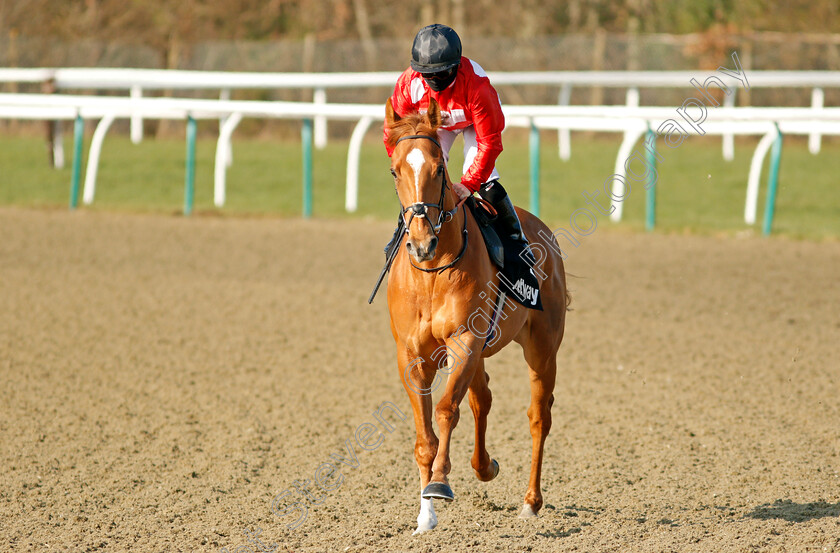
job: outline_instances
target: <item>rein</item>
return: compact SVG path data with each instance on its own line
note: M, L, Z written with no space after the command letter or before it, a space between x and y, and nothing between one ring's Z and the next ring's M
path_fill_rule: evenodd
M429 225L435 237L437 237L443 224L453 219L459 208L463 205L463 201L457 203L452 210L444 210L443 206L447 184L447 180L444 173L441 185L441 195L438 203L417 202L401 209L401 216L405 225L405 232L408 233L411 223L415 216L424 218ZM462 232L464 239L462 248L457 257L451 262L443 266L429 269L423 268L416 265L410 260L411 266L426 273L439 272L451 267L461 259L466 251L468 239L468 234L466 226L466 208L464 214L464 226ZM429 140L442 150L440 143L435 137L427 135L408 135L398 139L395 144L404 140L415 139L424 139ZM437 224L433 224L427 215L427 208L436 208L439 212ZM411 212L407 223L405 219L405 214Z
M467 217L466 212L466 208L464 208L464 223L462 231L463 239L463 244L460 252L453 261L441 267L429 268L424 268L414 264L413 260L409 257L410 264L416 269L427 273L440 272L453 266L463 257L466 251L468 243Z

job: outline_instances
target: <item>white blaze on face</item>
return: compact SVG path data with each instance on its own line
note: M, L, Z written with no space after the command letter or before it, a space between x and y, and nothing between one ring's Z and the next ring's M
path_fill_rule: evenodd
M419 178L421 169L426 162L426 159L421 149L415 148L407 155L406 160L414 171L416 195L416 201L420 203L420 197Z

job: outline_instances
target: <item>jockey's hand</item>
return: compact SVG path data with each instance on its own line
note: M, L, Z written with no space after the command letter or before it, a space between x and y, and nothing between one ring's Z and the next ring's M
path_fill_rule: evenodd
M453 189L460 200L464 200L473 194L466 186L459 182L453 182L452 185Z

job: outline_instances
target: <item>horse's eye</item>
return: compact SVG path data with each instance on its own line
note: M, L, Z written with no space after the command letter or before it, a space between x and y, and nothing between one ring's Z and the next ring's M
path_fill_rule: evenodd
M392 167L390 170L391 175L395 178L397 177L397 175L394 169Z
M444 165L439 165L437 171L437 175L440 176L444 174L444 169L445 169Z

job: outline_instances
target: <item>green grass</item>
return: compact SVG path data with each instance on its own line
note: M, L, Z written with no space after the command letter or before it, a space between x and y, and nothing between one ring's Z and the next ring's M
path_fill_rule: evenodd
M665 160L659 165L657 231L735 234L748 228L743 221L747 174L756 139L736 140L736 159L729 163L722 160L720 139L691 137L678 148L669 150L659 140L659 151ZM197 213L300 215L302 202L302 153L300 142L234 138L234 163L227 173L227 205L219 211L212 205L215 140L208 137L197 140L195 209ZM145 139L140 145L132 145L126 136L114 135L106 139L100 162L95 203L89 209L177 213L183 207L185 141ZM840 141L825 140L821 154L812 157L804 140L786 138L782 155L774 234L820 239L840 236ZM586 204L581 192L601 190L599 200L604 200L603 181L612 174L620 139L616 137L588 137L573 135L571 161L564 162L558 159L555 133L543 132L541 159L541 215L551 227L568 226L569 215ZM373 130L361 153L359 213L350 216L343 211L347 142L333 140L325 150L314 150L314 213L316 217L370 217L389 220L395 218L397 205L384 151ZM33 137L0 136L0 205L66 207L70 199L72 140L65 143L66 167L58 171L48 167L44 140ZM506 135L505 150L498 163L503 183L518 205L529 206L529 149L526 134L513 132ZM644 229L644 188L635 183L624 203L623 228ZM457 178L462 161L460 141L453 148L449 171ZM763 171L756 233L760 231L768 169L766 161ZM599 215L599 225L607 225L606 217ZM85 143L85 163L90 140L89 135Z

